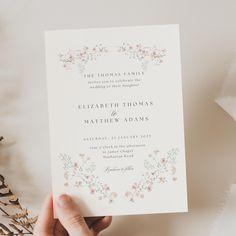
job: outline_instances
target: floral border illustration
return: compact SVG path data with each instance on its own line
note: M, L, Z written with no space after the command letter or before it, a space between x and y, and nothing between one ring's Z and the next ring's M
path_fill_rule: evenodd
M79 73L83 73L85 69L87 63L92 61L96 61L98 57L102 56L103 54L107 53L112 50L100 44L93 47L84 46L83 48L74 50L70 49L67 52L58 54L59 58L63 68L67 70L71 70L75 64L79 69ZM163 63L163 59L167 54L167 49L159 49L155 46L152 47L144 46L141 43L133 45L129 43L123 43L120 47L115 48L115 52L120 53L127 56L131 59L135 60L141 63L141 67L144 71L147 70L148 65L151 61L155 65L159 65Z
M79 69L80 73L82 73L85 69L86 64L90 61L94 61L103 54L108 52L107 48L101 44L99 44L92 47L85 46L81 49L74 50L70 49L65 53L59 53L59 60L62 64L63 68L67 69L68 70L72 69L73 64L74 65L77 65Z
M92 162L90 158L85 156L84 154L79 154L79 160L75 161L74 162L70 155L64 154L60 154L59 157L63 164L64 174L64 186L68 187L70 185L74 186L76 188L86 187L89 189L90 193L97 196L98 200L102 200L107 199L110 204L114 201L118 194L115 192L111 191L110 187L106 184L101 182L101 181L97 175L95 175L96 166L94 162Z
M148 64L149 62L153 62L155 66L156 65L159 65L163 63L163 59L166 55L167 51L166 49L159 49L155 46L151 47L144 46L141 44L131 45L133 44L128 43L124 43L118 48L118 52L123 53L123 54L128 56L131 59L137 60L137 61L141 62L141 67L143 70L147 70Z
M134 203L138 199L144 199L146 193L153 191L154 187L159 184L164 184L177 181L177 167L176 169L177 160L176 160L179 153L179 148L171 148L164 157L158 150L155 150L151 153L148 156L144 161L144 165L145 171L137 182L134 182L126 192L125 191L124 197L130 202ZM107 184L103 183L95 173L96 171L96 167L95 163L91 161L91 158L85 156L85 154L79 154L79 158L75 162L72 157L66 154L60 154L59 157L62 163L62 167L64 171L64 186L68 187L72 186L76 188L88 188L90 194L97 196L98 200L106 200L110 203L113 203L116 198L118 197L118 193L112 190Z
M144 174L142 174L141 179L136 182L133 183L129 190L126 191L125 196L130 202L135 202L135 199L142 199L145 197L145 193L153 191L154 188L156 184L163 184L173 181L171 182L175 182L177 181L176 170L177 172L176 165L176 159L180 150L177 148L172 148L167 154L166 156L161 155L158 150L154 150L153 153L149 154L147 159L144 162L144 167L146 170Z

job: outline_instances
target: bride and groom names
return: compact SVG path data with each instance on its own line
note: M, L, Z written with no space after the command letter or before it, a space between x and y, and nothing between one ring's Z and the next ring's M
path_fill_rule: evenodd
M83 110L104 110L109 109L110 111L110 117L101 118L89 119L85 119L83 120L83 124L87 125L92 124L101 124L114 123L118 123L121 121L126 122L146 122L150 120L151 119L147 116L138 115L134 116L125 117L121 120L119 116L118 118L120 108L125 109L146 108L153 107L155 102L151 101L127 101L125 102L119 102L103 103L83 104L79 104L78 106L78 110L82 111Z

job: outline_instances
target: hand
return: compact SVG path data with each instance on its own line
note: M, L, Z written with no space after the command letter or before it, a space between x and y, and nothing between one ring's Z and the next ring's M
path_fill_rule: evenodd
M53 218L53 204L51 195L47 197L44 204L35 227L34 236L96 236L100 232L105 229L111 224L112 218L107 216L105 217L94 217L84 218L81 214L79 208L71 198L67 195L63 194L57 198L55 206L56 206L56 211L58 216L58 220Z

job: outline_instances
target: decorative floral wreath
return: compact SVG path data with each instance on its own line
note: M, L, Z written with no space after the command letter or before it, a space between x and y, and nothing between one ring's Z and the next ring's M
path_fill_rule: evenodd
M112 203L117 196L117 193L112 191L108 185L100 181L99 177L94 174L95 170L96 167L94 162L91 162L91 159L83 154L79 154L79 165L78 162L74 162L70 156L66 154L59 154L60 158L63 164L64 174L65 183L63 184L67 187L70 185L74 186L75 188L86 187L88 188L91 194L97 195L97 196L99 200L108 199L108 203Z
M131 188L125 192L124 196L131 202L135 202L136 198L143 199L146 192L151 192L156 184L164 184L172 181L175 182L177 181L176 172L176 158L179 152L179 148L173 148L166 154L168 155L164 157L160 155L158 150L153 151L144 162L144 166L147 171L142 175L140 180L132 184ZM95 163L91 161L91 158L87 157L83 154L79 154L79 160L75 161L67 154L60 154L59 156L62 163L62 167L64 171L64 187L72 186L76 188L88 187L90 194L96 195L99 200L107 199L109 203L113 203L118 196L117 192L111 190L111 189L107 184L103 183L95 173L96 167Z
M166 55L167 50L165 49L159 49L155 47L157 46L150 47L144 46L140 44L137 44L134 46L128 43L123 43L123 45L122 46L118 48L118 52L123 53L123 54L128 56L131 59L137 60L137 61L141 62L141 66L143 70L147 70L148 63L150 62L150 61L154 63L154 65L161 65L159 64L163 63L163 57L167 56Z
M90 48L86 46L81 49L74 50L70 49L64 53L59 53L59 60L62 64L63 68L68 69L66 70L71 70L74 65L77 65L80 73L84 72L86 64L90 61L96 61L97 57L99 57L104 54L109 52L108 48L100 44ZM167 51L166 49L159 49L155 46L151 47L144 46L140 44L133 45L129 43L123 43L121 47L120 45L115 51L123 54L127 56L131 59L136 60L141 63L141 67L143 70L147 70L148 62L153 62L155 66L163 63L163 59L166 55Z
M100 56L103 54L108 52L107 48L105 47L101 44L97 45L95 45L95 47L90 48L86 46L81 49L75 50L69 50L65 53L59 53L59 60L62 64L63 68L67 69L68 70L72 69L73 64L74 65L77 65L79 69L80 73L82 73L85 69L85 65L90 61L94 61Z
M145 194L145 192L151 192L156 184L164 184L173 181L177 181L176 172L176 159L179 152L179 148L174 148L169 151L168 152L166 157L164 156L159 155L159 151L154 149L153 153L149 154L147 159L144 162L144 166L146 170L146 172L142 175L140 180L132 184L131 189L126 192L125 195L129 200L131 202L135 202L135 198L143 199Z

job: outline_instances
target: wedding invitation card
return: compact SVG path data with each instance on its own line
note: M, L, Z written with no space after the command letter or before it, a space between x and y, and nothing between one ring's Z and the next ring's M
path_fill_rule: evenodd
M94 216L183 212L187 211L187 198L183 114L180 52L179 29L178 25L167 25L159 26L144 26L49 31L45 32L48 100L50 141L50 145L52 169L52 183L54 196L64 193L70 194L79 205L84 216Z

